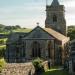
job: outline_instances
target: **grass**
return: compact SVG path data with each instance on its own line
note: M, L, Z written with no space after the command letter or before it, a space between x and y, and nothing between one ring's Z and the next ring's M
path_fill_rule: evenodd
M49 70L51 71L47 71L41 75L69 75L69 73L65 71L59 70Z
M52 69L48 70L41 75L71 75L66 71L62 70L58 70L58 68L50 68Z
M0 32L0 34L7 34L7 35L11 32L6 31L8 32Z
M0 73L4 67L6 62L5 62L4 58L1 58L0 61Z
M25 32L26 33L31 31L33 29L22 29L24 28L20 29L13 30L13 32Z
M0 39L0 48L5 46L6 44L7 38L4 38Z
M33 29L21 28L19 29L13 29L8 31L0 32L0 34L8 34L6 35L10 34L11 30L13 32L23 32L27 33L31 31Z
M4 38L0 39L1 42L3 40L5 43L7 40L7 38Z

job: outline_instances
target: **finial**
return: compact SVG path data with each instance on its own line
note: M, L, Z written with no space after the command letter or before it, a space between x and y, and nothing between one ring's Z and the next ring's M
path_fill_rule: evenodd
M36 26L39 26L39 22L35 23L38 25Z

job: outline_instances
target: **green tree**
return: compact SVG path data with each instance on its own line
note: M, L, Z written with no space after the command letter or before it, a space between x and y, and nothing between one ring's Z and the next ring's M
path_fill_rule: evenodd
M0 58L3 58L5 54L5 49L3 48L4 49L0 49Z
M68 26L68 31L67 36L70 37L71 40L75 39L75 26Z
M19 25L14 26L18 29L22 28L19 26L21 25Z

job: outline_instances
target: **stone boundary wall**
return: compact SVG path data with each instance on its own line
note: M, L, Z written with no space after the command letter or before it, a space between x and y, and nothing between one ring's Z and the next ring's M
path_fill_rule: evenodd
M4 69L3 69L1 74L0 75L31 75L29 74L34 75L35 71L35 69L33 65L31 64L33 63L13 63L11 64L10 62L8 65L7 63Z
M35 69L32 63L30 62L26 63L10 63L6 64L6 65L2 71L2 73L0 73L0 75L34 75L35 73ZM44 67L45 70L49 69L48 68L48 62L46 61L42 63Z
M48 61L43 62L42 64L44 67L45 71L48 70Z

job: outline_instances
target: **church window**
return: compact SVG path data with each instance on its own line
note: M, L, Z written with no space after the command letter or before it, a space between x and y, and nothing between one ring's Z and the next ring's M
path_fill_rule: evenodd
M32 57L41 57L40 45L36 40L34 43L33 41L32 48Z
M53 22L57 22L57 16L55 15L53 15Z

